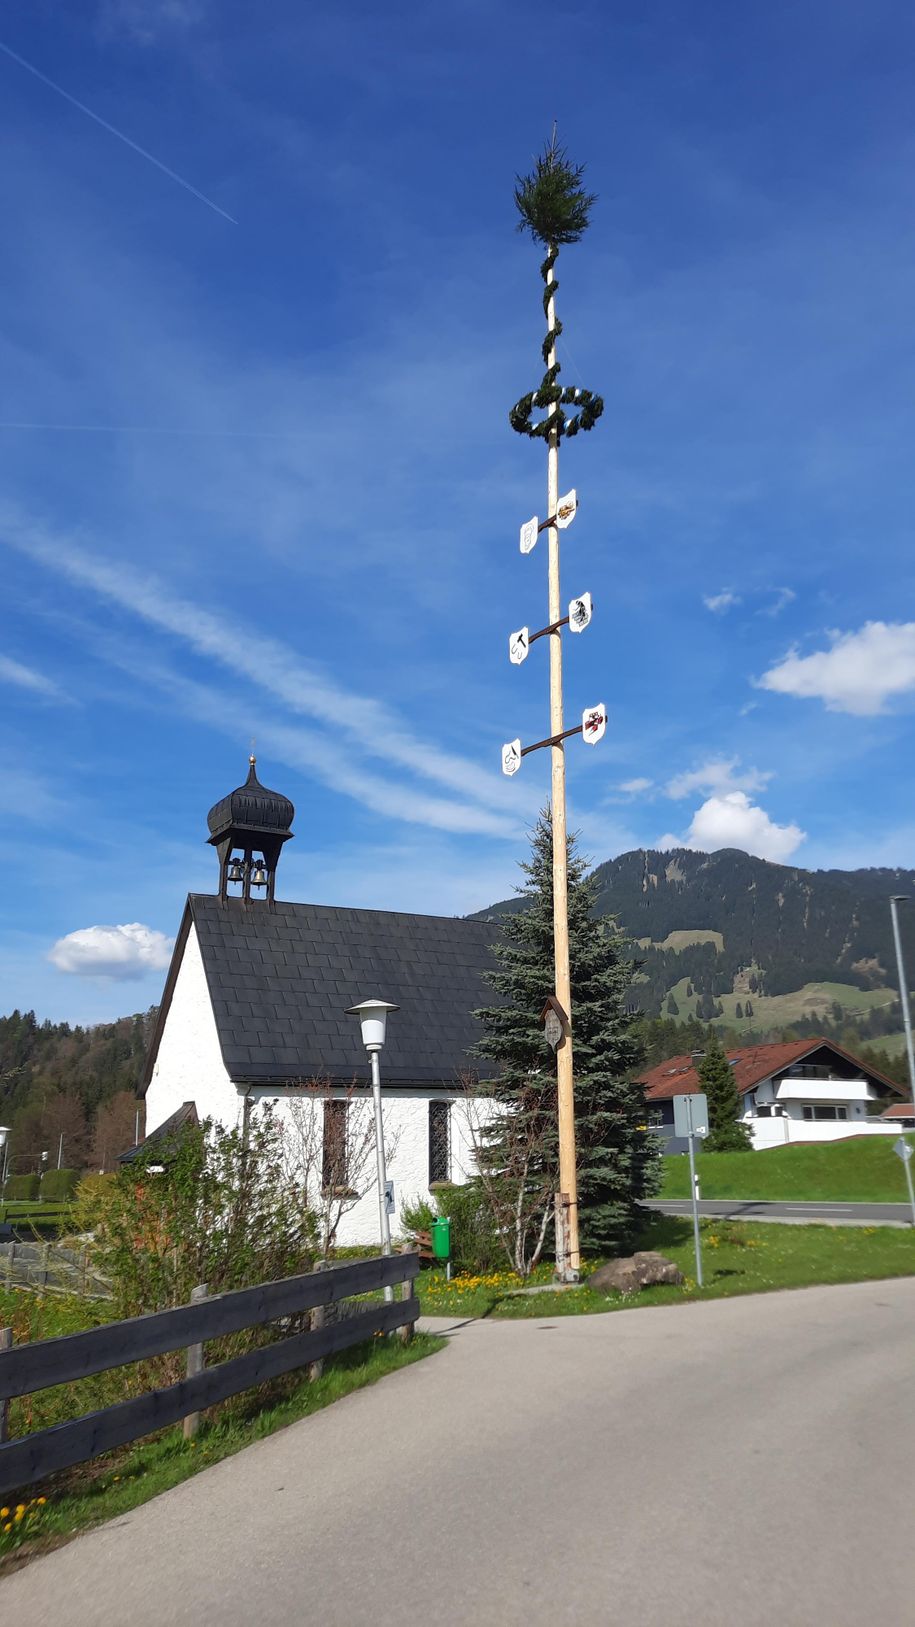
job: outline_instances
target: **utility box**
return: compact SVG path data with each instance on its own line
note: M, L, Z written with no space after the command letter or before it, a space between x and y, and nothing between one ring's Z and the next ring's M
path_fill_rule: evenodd
M432 1251L435 1258L439 1260L449 1260L451 1253L451 1219L447 1217L437 1217L432 1224L431 1233Z

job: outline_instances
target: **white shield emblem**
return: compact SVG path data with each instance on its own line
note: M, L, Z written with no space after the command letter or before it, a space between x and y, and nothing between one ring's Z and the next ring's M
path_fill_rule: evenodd
M520 527L520 550L522 554L529 554L536 544L538 533L538 519L536 515Z
M521 760L521 746L520 737L503 745L502 752L502 770L503 774L510 776L515 774L520 766Z
M589 744L595 744L604 736L607 720L607 712L603 702L594 707L586 709L582 715L582 736L584 741Z
M525 626L510 635L509 640L509 657L512 664L520 665L526 658L529 652L529 629Z
M592 618L593 610L592 601L590 593L586 593L570 602L568 609L569 626L570 632L578 633L588 626Z
M571 524L577 510L578 502L576 490L572 489L564 496L558 500L556 518L556 523L560 529L565 529Z

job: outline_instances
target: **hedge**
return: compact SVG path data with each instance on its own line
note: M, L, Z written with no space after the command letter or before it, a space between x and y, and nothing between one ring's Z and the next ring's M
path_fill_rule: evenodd
M40 1196L43 1201L54 1202L65 1202L73 1196L79 1181L80 1176L78 1170L62 1168L46 1171L40 1182Z
M8 1178L3 1194L4 1200L8 1202L33 1201L38 1199L40 1188L40 1179L38 1174L12 1176Z

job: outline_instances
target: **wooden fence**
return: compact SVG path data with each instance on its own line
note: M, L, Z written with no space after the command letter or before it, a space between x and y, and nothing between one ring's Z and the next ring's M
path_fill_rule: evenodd
M412 1287L420 1267L418 1255L412 1252L388 1257L377 1257L193 1301L186 1305L105 1325L65 1337L11 1346L6 1328L0 1332L0 1497L67 1468L185 1419L244 1390L306 1365L315 1377L325 1357L397 1328L408 1339L421 1309ZM9 1442L4 1440L8 1399L187 1347L189 1376L177 1383ZM209 1368L203 1366L202 1347L206 1341L251 1327L275 1322L310 1310L311 1327ZM347 1298L400 1284L400 1299L370 1303L337 1321L325 1320L324 1308Z

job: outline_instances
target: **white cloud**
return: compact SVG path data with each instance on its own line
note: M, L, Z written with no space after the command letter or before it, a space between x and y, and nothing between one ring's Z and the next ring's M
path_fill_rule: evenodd
M753 792L763 789L772 777L772 772L759 770L754 767L739 771L740 759L736 757L710 759L694 770L675 775L665 786L666 795L677 801L697 791L705 791L718 794L736 792Z
M647 791L651 789L653 785L653 781L649 778L637 777L620 784L619 790L627 794L636 795Z
M188 30L203 20L205 9L203 0L102 0L100 11L100 26L104 38L125 33L138 44L149 45L155 42L166 32Z
M816 698L822 700L828 709L860 716L871 716L882 712L890 699L915 689L915 623L888 623L877 621L867 623L857 632L832 632L830 649L802 657L794 648L758 680L759 687L800 698Z
M160 971L168 966L174 941L161 932L136 922L119 925L98 925L76 930L57 940L48 954L48 959L61 971L72 975L119 980L137 979L152 971Z
M46 698L64 701L68 699L53 681L37 671L9 657L0 654L0 682L14 685Z
M776 596L772 603L762 608L759 613L773 618L778 616L797 596L794 590L789 587L783 587L773 590Z
M740 597L729 589L725 589L714 595L703 596L703 603L708 610L716 614L724 614L730 609L742 603Z
M683 847L705 852L713 852L725 848L734 848L777 863L785 863L805 839L806 833L796 824L779 825L743 791L731 791L724 794L710 796L695 812L685 838L667 834L657 844L660 849Z

